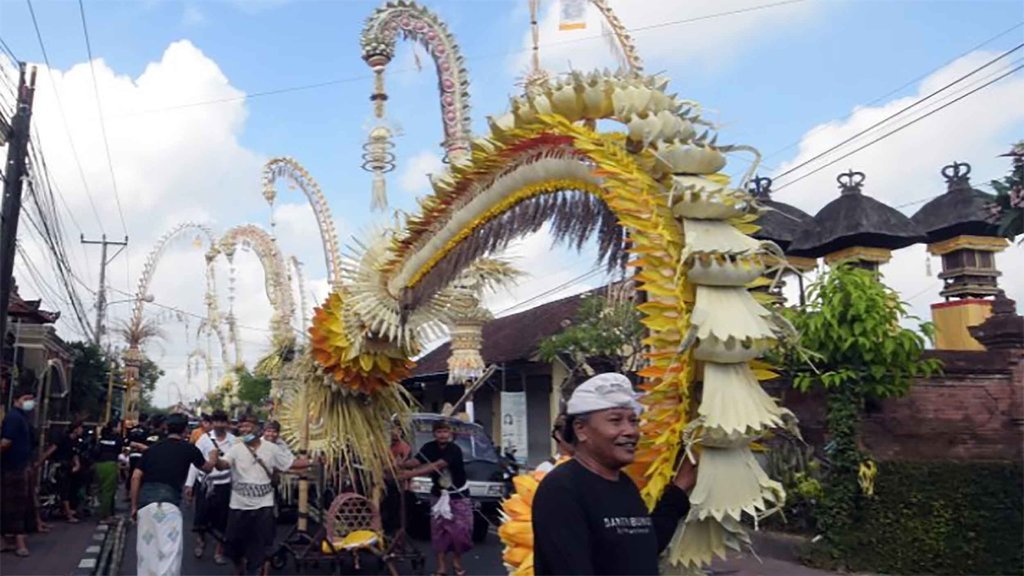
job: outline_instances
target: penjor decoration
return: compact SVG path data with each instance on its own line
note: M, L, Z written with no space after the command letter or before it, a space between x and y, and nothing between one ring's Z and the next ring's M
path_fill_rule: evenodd
M306 440L311 449L351 465L358 460L365 485L379 487L389 465L385 422L410 411L401 383L421 345L447 324L454 332L452 367L468 378L482 365L478 327L486 316L466 291L507 281L514 275L509 266L488 259L510 242L549 224L556 238L577 246L596 238L601 260L611 269L630 269L636 288L646 296L638 307L649 333L644 343L642 442L631 473L649 506L656 502L684 458L701 458L689 516L679 527L661 562L665 573L697 573L714 558L751 544L742 523L744 516L758 519L783 503L782 486L766 476L752 456L750 444L791 416L760 388L759 380L774 376L757 358L786 332L785 327L748 289L782 256L778 246L751 238L761 206L745 189L761 158L747 146L719 144L712 124L702 118L700 106L669 93L667 78L645 75L624 29L615 29L630 66L626 71L575 72L555 78L534 73L525 92L511 99L508 114L490 119L488 135L471 137L466 72L454 40L436 16L412 2L396 2L374 11L362 34L363 56L377 76L374 103L378 118L383 118L383 73L399 36L423 42L437 64L448 170L431 178L433 193L420 201L420 209L391 230L379 231L342 262L333 291L312 319L310 347L286 367L298 385L285 405L286 435ZM532 574L532 534L524 530L535 480L516 480L519 493L506 504L507 515L520 521L502 529L510 572ZM723 173L728 152L749 152L753 157L749 171L735 182Z

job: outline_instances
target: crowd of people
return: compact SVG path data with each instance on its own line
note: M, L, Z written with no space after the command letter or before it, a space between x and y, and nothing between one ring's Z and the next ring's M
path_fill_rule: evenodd
M47 534L52 527L43 517L56 517L68 523L79 523L81 511L93 507L101 520L109 522L114 512L114 500L119 478L123 477L123 440L116 423L109 423L98 430L87 430L82 422L72 422L66 429L54 431L44 440L32 424L36 401L33 390L25 388L15 390L12 395L12 406L3 419L0 464L4 502L0 514L3 548L25 558L30 555L28 534Z
M275 497L279 473L308 467L308 459L296 456L280 438L280 425L272 420L263 425L253 416L245 416L234 424L223 410L204 415L190 434L188 418L181 414L141 416L138 423L124 432L118 422L109 422L96 431L77 421L51 434L42 444L32 423L35 400L33 390L15 390L11 408L3 418L0 466L3 499L2 520L3 550L24 557L30 556L29 534L46 534L52 527L42 519L43 508L48 507L62 520L76 525L86 513L105 523L114 519L118 486L123 483L131 505L130 516L137 524L138 575L180 574L184 546L182 506L193 506L194 556L202 559L209 543L214 548L213 562L221 566L233 561L236 573L267 573L276 530ZM39 489L40 477L53 491Z
M35 400L30 390L17 390L2 426L2 531L5 547L20 556L29 556L27 534L49 530L40 518L35 483L43 463L53 466L61 517L70 524L79 522L80 493L95 483L96 506L102 521L113 517L119 476L130 485L131 518L137 522L137 573L141 576L180 574L185 540L182 506L193 506L194 556L202 559L212 538L214 564L234 563L235 572L268 574L276 537L275 496L279 473L307 468L310 460L297 456L279 439L280 426L272 421L262 425L255 416L244 416L234 428L224 411L207 415L190 435L185 415L144 417L123 436L115 423L108 423L96 434L89 434L81 423L73 423L40 451L30 422ZM639 434L640 409L629 380L620 374L599 374L577 387L552 431L560 454L542 467L546 473L534 498L535 573L540 574L656 574L658 557L689 508L688 492L694 487L697 463L685 458L655 509L649 513L636 486L622 470L634 460ZM392 435L392 455L397 472L389 484L394 491L405 491L410 477L429 476L432 481L431 536L438 574L448 574L449 559L456 576L466 576L462 556L472 548L473 508L468 489L464 459L449 423L440 418L433 426L433 440L414 450L404 441L397 426Z

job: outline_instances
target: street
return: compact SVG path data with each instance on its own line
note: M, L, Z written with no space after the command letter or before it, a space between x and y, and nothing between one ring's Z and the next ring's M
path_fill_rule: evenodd
M82 571L83 559L93 555L103 541L94 521L85 520L78 524L55 522L51 533L33 535L30 539L31 556L23 559L8 553L0 556L0 572L5 576L46 576L70 574L92 574L89 570ZM795 561L794 547L798 540L788 536L761 532L753 535L760 559L748 556L715 561L707 574L717 576L826 576L832 573L804 567ZM183 506L185 541L182 568L182 576L213 576L234 574L231 565L218 566L213 561L213 544L209 541L204 557L198 560L193 554L193 540L191 529L193 510L191 506ZM502 560L502 546L493 529L485 540L464 557L465 569L472 575L506 575ZM296 563L291 556L285 566L270 572L276 575L307 574L312 575L337 573L329 560L313 560ZM128 523L119 575L132 576L137 575L136 536L135 524ZM426 562L421 574L434 574L437 566L428 542L410 540L413 546L423 554ZM370 557L363 561L362 571L356 572L347 564L342 574L376 574L376 565ZM417 574L409 562L400 562L395 565L403 576ZM278 525L278 542L284 542L293 528L289 525ZM117 500L118 513L127 515L127 504L121 491Z

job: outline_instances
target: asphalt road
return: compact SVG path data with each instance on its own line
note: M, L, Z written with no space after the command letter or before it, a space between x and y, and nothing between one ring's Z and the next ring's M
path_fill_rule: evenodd
M182 566L182 576L201 576L232 575L233 571L231 565L219 566L213 562L213 543L209 541L203 559L196 559L193 554L193 538L190 531L192 522L192 509L186 506L183 510L187 538ZM494 575L502 575L507 574L501 562L501 545L496 535L490 534L484 542L476 546L464 559L464 565L468 573L475 576ZM298 566L291 558L283 569L272 569L271 573L277 575L303 574L307 575L336 574L330 562L326 560L303 562ZM135 526L131 526L127 535L121 574L125 576L136 576L137 560L135 547L136 535ZM426 562L422 574L433 574L436 569L436 562L427 542L411 540L412 545L424 555ZM363 563L361 572L353 571L349 565L343 568L342 574L376 574L375 563L368 559ZM408 561L397 565L399 572L404 575L416 574ZM283 542L287 539L291 526L281 525L278 530L278 541Z

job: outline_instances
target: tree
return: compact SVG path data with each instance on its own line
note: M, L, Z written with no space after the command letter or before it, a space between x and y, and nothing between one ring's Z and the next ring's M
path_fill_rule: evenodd
M588 377L597 371L594 367L626 374L637 371L642 360L642 343L645 333L640 314L632 300L611 301L602 295L591 294L583 297L572 324L560 332L542 340L539 345L539 357L546 362L553 362L559 359L566 362L570 370L568 385L563 385L563 393L570 393L577 378Z
M111 359L104 351L92 342L84 341L69 342L69 346L74 352L74 362L72 372L73 378L69 398L69 409L73 418L85 418L91 420L99 420L104 417L107 398L108 381L111 368Z
M821 276L809 288L807 305L801 310L788 310L787 315L799 333L799 347L786 350L784 365L791 374L795 388L805 391L813 387L824 388L827 400L827 426L831 443L830 465L821 507L817 515L818 525L832 549L842 554L844 538L851 528L861 493L857 476L866 457L859 438L860 424L867 400L903 396L908 392L914 378L935 374L942 368L937 360L922 358L927 338L933 334L929 323L920 324L920 333L900 326L902 320L917 320L908 314L897 293L884 285L876 272L850 266L838 266Z
M993 222L999 226L998 233L1011 241L1018 236L1024 235L1024 140L1016 144L1008 155L1014 157L1011 172L1001 180L991 180L991 185L996 192L996 197L993 207Z
M152 403L156 385L159 380L165 373L159 366L147 357L143 356L139 366L138 384L140 387L140 410L149 413L153 413L158 410Z
M270 400L271 379L265 376L259 376L254 374L245 368L238 369L238 387L239 385L238 397L241 402L250 406L258 409L266 404Z

